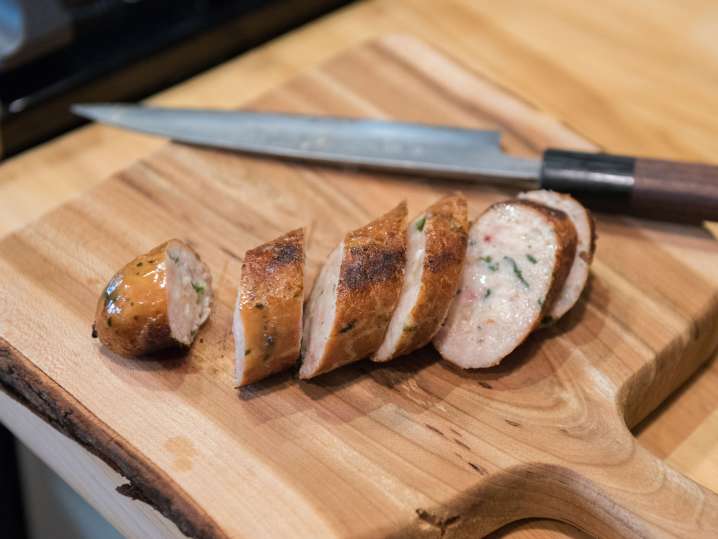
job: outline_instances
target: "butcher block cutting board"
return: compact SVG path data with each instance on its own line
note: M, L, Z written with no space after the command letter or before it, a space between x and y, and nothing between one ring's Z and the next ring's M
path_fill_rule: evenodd
M308 275L310 279L345 232L372 219L405 198L414 215L440 196L458 188L468 195L472 217L493 201L513 194L476 185L374 175L288 163L172 144L0 243L0 377L6 390L128 478L122 492L152 504L188 535L198 537L478 537L519 518L546 517L567 521L598 537L718 537L718 497L674 471L639 447L629 430L690 375L718 344L718 245L704 229L652 224L618 217L598 216L598 252L584 299L558 325L535 334L497 368L468 372L450 366L429 347L386 365L361 362L304 383L289 373L240 390L234 388L231 319L243 252L300 225L308 228ZM427 46L408 37L396 36L368 43L295 80L253 104L253 109L382 118L503 130L506 151L534 156L547 146L595 149L589 141ZM173 236L188 240L212 269L217 297L212 315L188 354L140 360L120 359L89 338L96 300L110 276L132 257Z

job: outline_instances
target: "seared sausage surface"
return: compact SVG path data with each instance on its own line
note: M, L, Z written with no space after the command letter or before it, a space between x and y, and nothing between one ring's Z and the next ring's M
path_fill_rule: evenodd
M182 241L173 239L134 259L113 276L98 300L93 334L111 351L124 356L137 356L174 346L190 346L199 328L209 315L212 297L210 272L194 250Z
M235 311L233 329L236 353L236 379L239 386L255 382L272 374L290 368L299 357L302 328L303 285L305 256L304 249L304 234L302 229L296 229L277 239L247 251L243 260L241 279Z
M380 347L400 294L404 276L406 249L406 202L402 203L388 213L363 227L348 233L340 244L332 253L322 269L310 296L305 315L303 343L303 363L299 373L301 378L309 378L371 355Z
M458 286L466 250L468 222L466 201L463 195L458 194L442 198L411 222L408 227L407 262L403 287L397 308L394 312L382 345L372 357L374 361L387 361L395 357L407 354L429 343L443 323Z

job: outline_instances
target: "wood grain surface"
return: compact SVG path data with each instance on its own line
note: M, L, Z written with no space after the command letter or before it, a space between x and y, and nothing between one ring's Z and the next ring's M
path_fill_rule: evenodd
M357 3L225 63L150 99L153 103L180 106L238 107L312 66L371 37L398 32L411 33L447 51L472 70L484 74L609 151L716 163L714 136L718 128L718 94L713 91L718 60L713 37L718 29L718 8L713 0L688 0L677 2L606 0L599 3L582 0L504 0L372 0ZM163 145L163 140L91 124L0 164L0 235L18 229ZM634 430L642 444L703 485L718 489L718 440L715 435L718 418L718 363L714 357L674 396ZM518 538L584 537L572 527L553 522L533 521L499 532L496 536ZM57 438L49 426L42 432L22 422L14 422L14 433L33 440L33 450L41 452ZM131 536L136 515L121 511L131 506L120 501L103 507L103 514ZM73 451L74 466L56 470L67 477L82 465L93 466L80 445L64 444L66 452ZM95 481L84 485L90 501L113 496L114 482ZM7 425L18 407L1 406L0 419ZM706 224L715 236L718 224ZM66 460L55 460L62 467Z
M467 373L448 367L428 349L383 367L364 362L305 384L285 375L238 393L232 383L231 314L241 256L244 250L296 226L309 225L308 270L312 274L346 230L364 223L406 197L414 213L457 185L373 176L269 161L181 146L169 146L0 243L1 291L0 332L5 342L0 364L3 381L53 423L105 459L132 481L125 490L154 504L186 532L199 536L467 536L485 533L519 518L546 517L566 520L598 536L714 536L718 522L716 496L672 470L638 446L624 424L635 425L698 367L716 345L716 242L703 230L599 218L600 243L588 296L562 324L533 338L498 369ZM586 149L595 148L573 132L414 40L397 36L366 45L277 90L255 104L260 109L381 117L478 127L501 126L508 151L529 156L550 145ZM188 356L137 362L104 354L88 337L94 302L108 276L131 257L172 235L192 242L212 268L218 288L215 313ZM504 194L463 184L473 214Z

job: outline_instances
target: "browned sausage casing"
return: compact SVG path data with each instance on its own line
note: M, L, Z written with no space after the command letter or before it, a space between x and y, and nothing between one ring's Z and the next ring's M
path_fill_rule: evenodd
M407 263L403 287L397 308L394 312L382 345L372 357L374 361L385 361L406 354L429 343L443 323L458 286L466 252L468 222L466 200L460 193L443 198L428 208L408 225Z
M248 251L245 255L233 327L236 349L236 382L241 386L255 382L272 374L290 368L299 357L301 340L304 267L304 235L302 229L297 229L275 240Z
M173 239L134 259L115 274L103 291L98 301L93 332L108 349L123 356L139 356L173 346L190 346L199 328L209 315L212 296L210 271L191 247L179 240Z
M342 242L332 253L322 269L309 299L304 325L303 350L303 363L299 373L301 378L310 378L371 355L379 348L398 300L404 277L406 249L406 202L402 203L388 213L365 226L347 234Z

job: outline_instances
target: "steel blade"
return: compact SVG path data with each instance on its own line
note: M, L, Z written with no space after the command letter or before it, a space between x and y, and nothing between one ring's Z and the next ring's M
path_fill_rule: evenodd
M72 110L78 115L107 124L171 138L176 141L259 154L339 165L450 178L534 181L538 178L540 163L535 160L518 158L506 155L500 149L500 132L406 123L242 111L169 109L117 104L75 105Z

